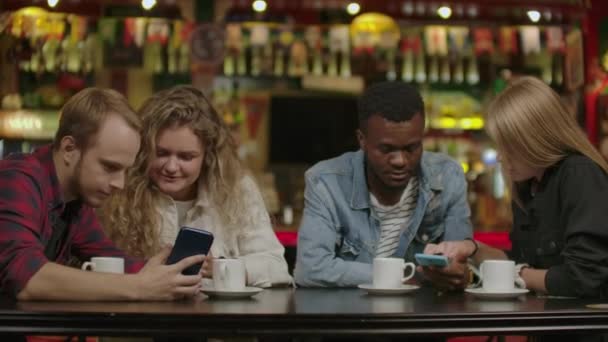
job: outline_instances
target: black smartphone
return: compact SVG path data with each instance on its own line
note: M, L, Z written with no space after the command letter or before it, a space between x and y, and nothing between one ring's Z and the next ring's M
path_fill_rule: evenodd
M174 264L187 257L195 255L207 255L211 247L214 238L212 233L205 230L188 227L181 227L170 255L167 259L166 264ZM195 264L183 270L182 273L186 275L195 275L200 272L201 264Z

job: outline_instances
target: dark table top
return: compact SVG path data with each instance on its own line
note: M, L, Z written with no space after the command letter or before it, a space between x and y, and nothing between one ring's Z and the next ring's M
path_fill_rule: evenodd
M209 298L203 295L191 300L176 302L20 302L0 297L0 333L121 335L257 335L448 335L577 333L608 332L608 309L591 309L585 305L601 302L597 300L541 298L531 295L509 300L482 300L463 293L438 294L431 289L424 288L410 294L395 296L371 296L358 289L268 289L249 299L230 300Z

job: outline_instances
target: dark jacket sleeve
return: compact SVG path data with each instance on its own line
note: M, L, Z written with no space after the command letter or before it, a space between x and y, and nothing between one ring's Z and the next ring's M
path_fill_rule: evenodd
M565 243L562 253L564 263L549 268L545 280L547 290L550 295L605 298L608 296L608 177L599 166L590 161L568 164L560 183L561 210L559 214L566 226L564 239Z

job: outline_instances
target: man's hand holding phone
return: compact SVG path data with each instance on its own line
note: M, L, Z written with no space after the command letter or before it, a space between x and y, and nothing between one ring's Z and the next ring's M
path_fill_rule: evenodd
M205 258L203 264L201 268L201 276L205 278L212 278L213 276L213 256L210 251L206 257Z
M209 255L210 250L214 239L213 235L209 232L202 229L187 227L182 227L179 232L172 250L167 260L166 264L173 264L178 262L183 259L193 255ZM206 271L201 270L201 264L186 268L183 272L184 274L189 275L201 274ZM211 259L207 259L207 271L211 271Z
M423 274L425 278L429 280L434 286L442 290L462 290L469 284L470 272L467 262L467 258L462 258L459 253L455 253L455 248L448 242L443 242L439 244L427 244L424 251L425 254L441 254L447 258L448 264L442 267L432 266L418 267L417 271Z
M150 259L144 267L136 276L136 287L137 291L136 298L150 300L174 300L194 296L200 289L202 277L212 277L212 258L210 251L214 236L209 232L201 229L182 227L179 232L173 247L166 247L158 254Z
M203 263L205 259L205 255L196 255L187 257L174 264L166 265L167 258L171 252L171 247L165 247L162 251L150 259L142 269L134 277L136 284L135 288L137 292L136 298L140 300L176 300L191 297L198 293L201 285L202 274L188 275L181 274L184 270L195 265Z

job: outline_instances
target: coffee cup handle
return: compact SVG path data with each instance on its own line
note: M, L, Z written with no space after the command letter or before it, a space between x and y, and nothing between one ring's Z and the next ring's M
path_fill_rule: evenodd
M403 268L403 272L407 271L406 270L406 269L411 268L411 270L408 275L404 276L402 279L402 283L404 283L409 280L414 276L415 272L416 266L414 263L410 262L406 263L404 263Z
M221 264L219 268L219 275L220 279L224 280L226 277L227 269L227 265L225 264Z
M82 265L81 269L87 271L94 271L95 269L95 264L92 262L84 262Z

